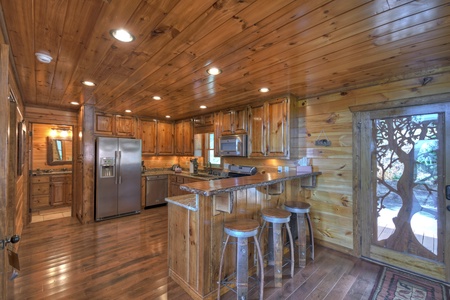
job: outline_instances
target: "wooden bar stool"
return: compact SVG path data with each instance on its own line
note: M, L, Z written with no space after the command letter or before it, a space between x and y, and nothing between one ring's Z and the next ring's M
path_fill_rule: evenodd
M289 224L291 213L285 210L277 208L266 208L261 211L263 220L263 224L260 233L259 240L261 240L262 232L267 222L272 223L272 238L273 244L271 248L273 252L274 262L274 279L275 287L282 287L282 277L283 255L283 251L284 245L282 237L282 225L284 224L286 228L289 238L290 246L290 253L291 257L290 261L291 267L291 278L294 274L294 251L293 240Z
M310 204L305 202L289 201L283 205L283 208L289 212L296 214L297 232L298 238L297 243L299 250L299 267L304 267L306 264L306 253L307 249L306 244L306 239L305 216L306 216L308 224L309 231L310 243L309 247L311 248L311 259L314 260L314 240L312 227L310 218L309 214L310 210Z
M230 236L237 237L236 270L236 287L237 299L247 299L248 295L248 238L253 237L257 250L260 273L260 299L263 299L264 277L262 256L260 246L257 238L256 237L258 233L259 225L258 221L251 219L240 219L224 223L224 230L227 235L222 251L219 269L218 292L217 299L220 299L220 291L222 282L221 278L224 255Z

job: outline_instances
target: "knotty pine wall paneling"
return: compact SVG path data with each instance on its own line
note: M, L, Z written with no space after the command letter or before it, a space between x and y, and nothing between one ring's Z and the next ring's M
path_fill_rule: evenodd
M272 159L229 157L224 157L222 162L230 164L249 165L257 167L258 173L271 172L277 172L277 166L287 167L294 171L300 158L307 157L313 166L313 171L319 171L323 174L317 177L317 187L309 189L302 188L299 180L287 182L283 195L273 196L271 200L279 204L287 200L307 201L312 205L311 214L316 243L341 251L349 253L354 253L358 251L358 236L355 240L355 235L357 231L357 214L356 209L358 199L354 199L353 192L353 135L352 114L349 107L354 106L380 103L380 107L385 103L401 99L413 98L420 96L432 96L450 92L450 72L426 76L433 77L432 81L426 85L422 85L423 77L409 78L352 90L307 98L299 98L291 104L290 137L290 159ZM325 136L331 141L331 146L316 146L314 141Z
M297 120L293 123L296 128L291 128L291 132L297 132L291 141L292 152L303 154L311 160L314 171L323 172L317 179L317 187L311 190L310 195L305 195L307 201L312 205L311 214L316 242L335 249L348 252L357 252L359 246L357 233L357 203L360 199L353 199L353 149L352 115L349 106L386 103L400 99L406 99L421 96L431 96L450 92L450 73L432 75L433 79L428 85L422 85L423 77L411 78L343 92L298 100L297 111ZM319 136L322 130L331 141L331 147L315 146L315 141Z
M2 43L0 46L0 160L2 163L0 166L0 235L3 237L11 233L8 228L8 220L12 219L7 208L8 187L9 183L8 176L8 166L7 162L9 157L8 154L9 149L8 136L8 132L10 113L8 97L8 65L9 47ZM9 268L7 264L7 260L6 251L1 251L0 260L0 299L6 299L6 294L7 280Z

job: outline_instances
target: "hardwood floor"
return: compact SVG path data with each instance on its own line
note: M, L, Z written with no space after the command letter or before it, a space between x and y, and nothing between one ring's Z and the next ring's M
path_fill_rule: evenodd
M168 276L167 261L167 206L142 211L141 214L81 226L74 217L33 223L23 231L19 253L21 269L17 278L8 285L8 299L170 299L192 299ZM283 288L273 288L271 269L267 269L265 279L264 299L368 299L380 268L376 265L323 247L317 247L315 262L309 261L305 269L296 268L293 280L287 274L283 278ZM233 292L229 292L221 299L235 299ZM257 290L251 298L257 299Z

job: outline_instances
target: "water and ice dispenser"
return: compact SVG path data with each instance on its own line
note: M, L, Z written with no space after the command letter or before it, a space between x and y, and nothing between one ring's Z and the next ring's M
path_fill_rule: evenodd
M100 176L101 178L105 178L114 177L115 175L115 158L113 157L102 157L100 161L101 171Z

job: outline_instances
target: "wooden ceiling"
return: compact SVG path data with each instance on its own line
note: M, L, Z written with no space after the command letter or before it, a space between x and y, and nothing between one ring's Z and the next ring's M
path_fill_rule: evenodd
M24 102L28 105L67 109L75 109L68 103L94 97L97 110L123 115L125 109L130 109L133 115L163 119L168 114L175 120L250 103L256 100L270 98L289 93L302 97L347 90L353 87L374 84L420 73L426 70L438 71L450 66L450 5L448 1L430 0L425 1L391 0L316 0L310 1L272 0L38 0L0 0L6 30ZM110 29L125 28L137 37L132 43L121 43L110 36ZM46 52L54 58L50 64L37 62L35 52ZM224 70L221 75L211 76L206 73L206 68L216 66ZM93 88L83 88L81 80L90 80L98 84ZM263 95L257 90L265 85L272 90ZM154 94L164 98L160 101L152 100ZM208 109L200 110L199 105L206 105Z

